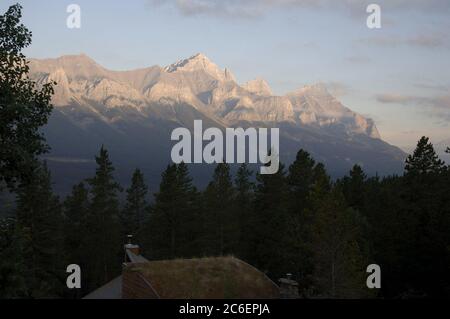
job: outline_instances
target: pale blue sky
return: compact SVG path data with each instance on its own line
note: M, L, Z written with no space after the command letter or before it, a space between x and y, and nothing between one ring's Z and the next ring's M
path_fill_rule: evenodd
M37 58L55 57L66 54L86 53L106 68L120 70L144 67L156 64L166 65L199 52L203 53L222 68L227 67L234 73L240 83L259 77L266 79L276 94L283 94L304 85L319 82L327 83L333 92L350 108L374 119L383 138L393 144L403 147L413 146L420 136L428 135L436 142L450 138L450 21L450 2L446 0L340 0L220 0L136 0L132 1L80 0L21 0L24 10L23 22L33 31L33 44L26 52L27 56ZM366 27L366 5L372 2L380 3L382 10L382 29L371 30ZM66 6L72 3L80 4L82 12L82 29L67 29L66 24ZM0 3L0 9L3 13L8 6L16 2L7 0Z

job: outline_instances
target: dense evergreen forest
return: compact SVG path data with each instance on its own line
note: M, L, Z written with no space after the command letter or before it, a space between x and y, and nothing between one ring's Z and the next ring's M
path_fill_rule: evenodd
M17 5L11 7L0 19L0 191L16 194L15 215L0 220L0 298L79 298L120 274L126 235L133 234L135 242L141 245L144 255L151 260L227 255L234 255L266 272L274 280L290 272L299 283L300 294L306 298L425 298L450 297L450 168L438 158L428 138L421 138L414 153L407 157L403 176L367 177L361 166L355 165L348 175L336 181L331 180L322 164L317 162L304 150L299 151L294 162L288 167L281 166L277 174L256 176L244 163L233 177L227 164L217 164L209 185L203 191L195 188L186 164L170 164L162 174L159 190L148 190L141 170L136 169L131 179L131 186L124 190L114 179L114 167L105 148L101 148L96 159L97 169L91 178L74 185L71 195L63 200L53 193L50 172L38 156L49 150L38 129L46 123L52 108L50 103L54 82L39 89L27 78L28 68L21 50L31 43L31 33L20 23L21 7ZM369 290L366 286L366 267L370 264L380 264L382 275L382 289ZM82 289L66 289L66 265L80 264L82 271ZM126 202L121 204L118 198L121 192L126 192Z

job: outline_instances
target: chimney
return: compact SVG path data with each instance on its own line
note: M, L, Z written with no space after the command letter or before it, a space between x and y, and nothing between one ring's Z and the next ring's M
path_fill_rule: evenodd
M125 260L127 260L127 253L128 251L132 253L137 256L140 254L140 249L138 245L132 244L132 240L133 236L131 235L127 235L128 241L128 243L124 245L125 253Z
M283 299L298 299L299 297L298 283L292 279L292 274L288 273L287 275L286 273L286 278L283 278L279 279L280 287L280 297Z

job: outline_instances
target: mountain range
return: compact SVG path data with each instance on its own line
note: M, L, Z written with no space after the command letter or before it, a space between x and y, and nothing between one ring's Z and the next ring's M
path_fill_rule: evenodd
M355 164L361 165L368 174L389 174L401 172L405 155L400 149L385 142L381 138L374 121L350 110L329 93L325 85L317 84L300 88L283 96L274 95L268 83L260 78L240 85L230 70L220 68L203 54L198 54L165 67L156 66L128 71L114 71L106 69L84 54L59 57L55 59L30 60L30 75L39 85L54 80L57 84L52 101L55 107L48 124L43 131L52 150L46 157L59 189L66 193L71 186L93 173L94 157L102 144L106 146L116 167L119 181L126 185L133 169L138 166L144 171L151 184L159 181L161 171L170 161L170 151L174 143L170 139L171 130L180 126L192 129L194 120L202 119L205 127L276 127L280 128L280 154L282 162L290 163L299 149L304 147L318 161L323 162L332 176L342 176ZM192 173L200 186L210 179L212 165L192 165Z

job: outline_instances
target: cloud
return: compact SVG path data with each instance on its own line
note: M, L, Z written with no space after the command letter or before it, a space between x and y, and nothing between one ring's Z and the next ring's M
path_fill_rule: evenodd
M320 10L339 10L353 14L358 11L367 14L365 10L369 4L373 3L373 0L269 0L148 0L150 4L157 6L169 6L177 10L186 16L207 15L217 17L225 17L229 18L244 17L255 17L260 16L274 9L306 8ZM375 1L384 9L392 11L412 11L440 12L442 13L450 11L450 7L447 0L379 0Z
M406 43L413 46L426 47L432 48L437 47L443 46L444 45L444 41L442 36L434 35L419 35L412 38L406 39Z
M418 104L423 101L418 98L418 97L402 95L398 94L380 94L376 96L376 100L381 103L389 104L390 103L407 105L405 104L414 104L412 103Z
M440 91L446 91L444 92L450 91L450 86L438 84L420 83L416 83L414 86L417 88Z
M447 39L444 35L436 34L423 34L406 38L395 36L381 36L359 39L357 42L361 44L365 44L386 47L411 46L416 47L427 48L434 49L432 48L444 47L447 45L446 40Z
M388 104L412 105L416 106L420 106L425 108L427 113L435 117L439 117L444 124L448 126L450 119L450 94L431 97L415 96L404 95L398 94L380 94L376 96L376 100L381 103Z

